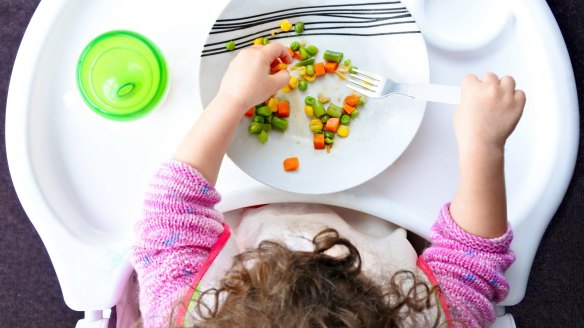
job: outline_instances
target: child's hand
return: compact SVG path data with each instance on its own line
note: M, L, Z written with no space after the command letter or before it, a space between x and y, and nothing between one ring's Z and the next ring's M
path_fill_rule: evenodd
M255 45L240 52L231 62L223 78L217 97L224 97L235 104L244 112L250 107L267 100L271 95L275 94L277 90L285 86L289 83L290 75L287 70L282 70L275 74L270 74L270 65L278 58L283 62L287 64L291 63L292 59L285 46L279 43L273 42L265 46Z
M460 150L476 149L478 147L496 147L496 149L502 149L507 139L515 128L522 114L526 99L523 91L515 89L515 82L512 77L506 76L500 79L494 73L487 73L481 82L476 75L468 74L462 82L462 95L461 102L454 115L454 126Z

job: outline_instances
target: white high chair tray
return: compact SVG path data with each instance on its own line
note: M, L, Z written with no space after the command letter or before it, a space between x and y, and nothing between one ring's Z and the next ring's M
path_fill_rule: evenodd
M132 225L140 217L142 194L150 177L162 160L166 159L200 112L198 79L199 57L208 32L228 0L207 2L205 9L193 0L175 0L164 2L125 0L78 1L68 0L44 0L40 4L25 34L15 64L8 97L6 120L6 140L8 160L15 187L24 208L40 235L51 257L68 306L75 310L100 310L115 306L130 270L127 257L133 236ZM420 27L428 45L431 82L457 85L468 71L480 75L488 71L513 75L528 97L524 117L508 143L506 169L508 188L509 219L515 233L513 247L518 259L508 272L512 290L504 305L515 305L523 298L532 261L544 231L560 203L573 173L578 143L578 109L574 79L568 55L558 27L545 1L440 1L404 0ZM217 186L224 198L219 208L226 211L254 204L290 201L317 202L351 208L381 217L425 237L441 206L451 199L456 187L457 171L457 151L451 122L454 107L429 103L417 134L401 157L373 180L348 191L317 196L292 194L268 187L247 176L226 158ZM146 117L135 122L118 123L99 118L71 95L75 92L74 71L78 55L89 40L105 31L128 28L148 36L163 50L171 63L171 89L164 104Z

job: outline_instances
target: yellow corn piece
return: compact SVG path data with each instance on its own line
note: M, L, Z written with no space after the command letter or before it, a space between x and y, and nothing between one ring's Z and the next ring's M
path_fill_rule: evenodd
M286 70L288 67L288 65L284 63L280 63L276 65L276 70Z
M288 20L284 20L280 25L280 28L285 32L289 31L292 27L293 26Z
M263 45L263 41L262 38L256 38L255 40L254 38L253 44L256 45Z
M268 106L271 110L273 112L277 112L277 110L278 100L274 98L270 98L268 102Z
M305 114L309 117L315 116L314 115L314 110L312 106L306 105L304 109L305 110Z
M322 130L323 128L323 124L321 120L317 118L311 120L309 125L311 132L317 132Z
M270 33L271 36L274 37L278 34L278 30L272 30Z
M299 81L295 76L290 76L289 86L291 89L295 89L298 85Z
M282 88L281 89L282 92L287 93L293 90L289 87L291 86L286 85L288 86L286 86Z
M304 77L307 81L312 82L316 79L316 75L304 75Z
M302 76L306 75L306 66L300 66L302 67L297 68L298 73L301 77Z
M349 134L349 127L345 125L340 125L337 130L337 135L338 133L339 137L343 137L343 138L348 136Z

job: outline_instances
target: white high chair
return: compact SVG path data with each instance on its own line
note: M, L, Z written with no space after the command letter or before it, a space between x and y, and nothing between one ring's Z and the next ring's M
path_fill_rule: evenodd
M6 140L8 160L15 187L23 206L46 246L59 280L65 301L72 310L85 311L85 318L78 323L77 328L108 327L109 310L121 301L132 271L127 258L133 236L132 225L140 216L141 192L162 158L169 156L168 145L176 145L193 120L192 113L183 108L200 108L200 100L192 90L197 90L197 60L209 30L227 0L210 2L203 15L198 4L190 0L166 1L164 7L158 2L104 0L96 2L65 0L42 0L25 34L15 63L8 97L6 121ZM518 304L524 296L531 265L541 237L562 199L573 173L578 143L578 107L571 65L561 34L545 1L444 1L404 0L428 41L431 82L456 85L467 72L483 73L487 71L513 75L529 97L524 116L508 143L506 168L508 189L509 218L515 237L512 247L518 259L506 274L512 287L508 298L500 304L497 327L514 327L513 318L504 312L504 306ZM450 125L452 108L437 104L428 104L424 120L416 137L404 154L389 168L374 179L348 191L320 196L293 194L267 187L250 178L226 158L217 187L224 197L218 208L227 212L252 205L281 202L315 202L349 208L384 219L426 238L439 209L454 193L457 171L455 139ZM74 68L79 52L88 40L103 31L118 28L139 30L153 38L164 51L179 48L185 69L171 71L171 91L162 107L132 125L116 125L86 117L90 111L73 111L63 98L74 87ZM447 12L465 12L464 16L446 16Z

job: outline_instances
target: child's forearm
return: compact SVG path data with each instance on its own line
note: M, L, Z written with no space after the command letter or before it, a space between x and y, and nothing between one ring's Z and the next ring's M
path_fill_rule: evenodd
M500 236L507 231L507 218L504 170L504 151L502 147L494 146L476 146L469 149L460 149L459 160L460 170L459 185L450 207L450 212L454 221L462 228L471 234L485 238L492 238Z
M186 163L199 171L207 180L210 184L215 185L217 179L220 166L241 116L234 113L241 113L240 105L229 102L229 99L218 96L210 103L200 116L197 121L189 131L174 153L173 158Z

